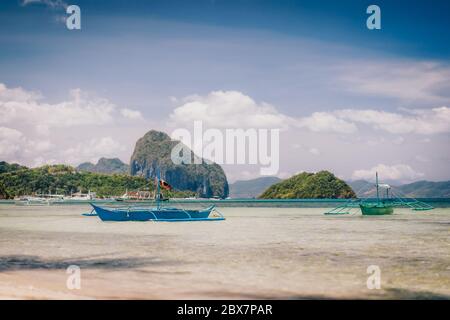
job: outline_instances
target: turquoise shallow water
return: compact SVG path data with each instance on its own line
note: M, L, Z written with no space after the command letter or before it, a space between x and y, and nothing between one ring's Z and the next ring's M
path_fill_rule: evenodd
M264 207L297 208L314 207L318 208L327 207L333 207L341 205L349 201L348 199L249 199L226 199L222 200L208 199L171 199L170 203L185 205L207 205L214 204L219 207ZM418 198L417 200L425 202L437 208L450 208L450 198ZM110 200L104 200L98 199L93 202L100 204L106 204L117 205L126 204L127 202L121 202ZM79 205L87 202L85 201L67 200L63 203L66 205ZM0 200L0 205L5 204L14 204L15 200ZM154 205L155 201L138 201L134 203Z
M228 219L222 222L157 223L151 222L137 222L103 223L96 217L84 217L80 214L90 210L86 205L35 207L0 205L0 297L52 298L66 294L68 298L281 298L450 298L450 208L442 208L420 213L398 208L392 216L367 217L356 214L344 216L324 216L325 208L280 208L224 207L219 209ZM74 264L80 266L82 273L82 290L70 291L66 288L66 267ZM367 268L372 264L381 269L381 290L367 289Z

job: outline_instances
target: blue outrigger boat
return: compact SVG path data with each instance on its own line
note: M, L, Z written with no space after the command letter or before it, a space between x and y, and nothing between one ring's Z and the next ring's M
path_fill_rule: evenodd
M221 214L219 217L209 217L211 212L215 210L215 206L213 205L207 208L199 210L188 210L171 207L159 207L149 208L133 206L125 207L119 207L115 208L111 207L101 207L91 203L91 205L97 216L103 221L147 221L151 220L158 221L197 221L224 220L224 218Z
M160 185L161 181L159 171L158 169L157 178L156 207L132 206L108 207L103 207L90 203L93 208L92 212L88 214L83 214L86 216L98 216L103 221L167 221L171 222L182 221L216 221L225 220L222 214L215 209L215 205L212 205L206 208L198 210L184 209L172 207L163 207L161 204L161 196ZM219 214L215 217L210 217L211 212Z

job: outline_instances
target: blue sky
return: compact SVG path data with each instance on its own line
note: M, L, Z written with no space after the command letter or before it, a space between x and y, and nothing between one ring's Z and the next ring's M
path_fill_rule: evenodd
M282 132L280 177L303 171L328 169L347 179L365 177L377 167L393 180L450 179L448 144L449 140L448 107L449 100L450 21L447 17L450 7L449 1L238 1L105 1L11 0L0 3L0 82L3 86L3 137L0 130L0 157L30 165L57 162L75 163L98 158L102 154L129 160L135 140L151 128L170 131L173 126L189 125L174 116L174 111L189 101L208 103L213 92L238 92L254 101L256 108L268 103L282 119L289 119L289 129ZM103 113L102 119L95 125L81 116L63 126L64 119L48 121L54 107L68 112ZM66 4L77 4L82 9L82 31L68 31L63 20ZM371 3L381 7L382 29L369 31L366 27L366 9ZM40 110L39 115L51 112L46 118L24 119L12 116L13 106L20 102L19 110ZM226 169L230 179L258 176L255 168L232 167ZM26 98L26 106L22 96L37 92L41 97ZM392 119L404 125L391 125ZM36 150L36 140L43 145ZM220 96L231 100L231 94Z

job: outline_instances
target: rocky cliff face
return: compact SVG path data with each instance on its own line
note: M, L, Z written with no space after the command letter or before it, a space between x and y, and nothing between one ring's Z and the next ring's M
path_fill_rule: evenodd
M205 163L202 158L202 164L174 164L171 159L171 149L177 145L180 141L172 141L166 133L152 130L147 133L137 141L133 154L130 161L130 171L131 175L142 176L146 178L155 178L158 167L161 173L161 177L171 184L176 190L188 190L196 192L199 197L213 197L215 196L223 198L228 196L228 183L224 171L218 164L212 163Z

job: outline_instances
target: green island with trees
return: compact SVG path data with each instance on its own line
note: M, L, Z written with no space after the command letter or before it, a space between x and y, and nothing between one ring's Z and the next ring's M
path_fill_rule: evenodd
M327 171L322 171L315 173L302 172L278 183L274 184L265 190L259 197L262 199L298 199L300 198L307 199L344 198L356 198L356 195L350 186L342 180L337 178L331 173Z
M29 195L35 193L40 193L63 194L68 195L79 191L84 192L92 191L96 193L98 197L115 197L124 194L126 190L146 190L153 191L155 187L154 182L138 176L132 176L125 174L103 174L83 171L79 171L70 166L64 165L47 165L36 168L29 168L15 164L11 164L1 161L0 164L0 198L8 199L24 195ZM189 191L165 191L165 196L172 197L184 197L193 196L194 193Z

